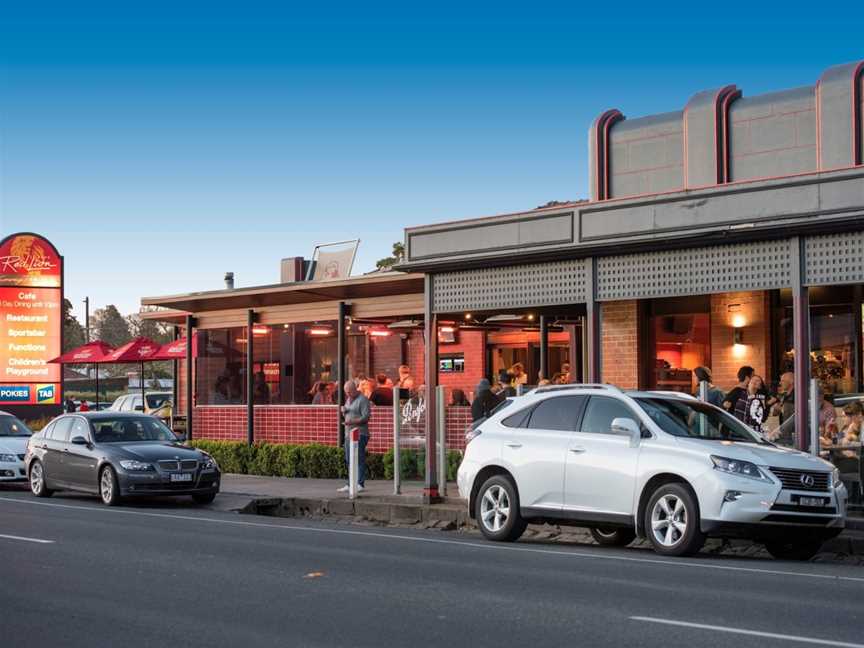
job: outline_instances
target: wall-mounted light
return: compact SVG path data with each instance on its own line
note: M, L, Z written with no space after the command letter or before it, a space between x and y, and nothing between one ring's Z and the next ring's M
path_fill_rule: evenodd
M743 338L743 332L742 328L736 327L733 332L733 345L744 345Z
M334 331L332 327L328 325L321 325L315 324L309 328L308 333L310 336L323 337L332 335Z
M369 335L373 337L387 337L391 335L391 331L387 329L369 329Z
M472 315L469 311L469 313L465 313L464 318L466 320L470 320L472 319Z

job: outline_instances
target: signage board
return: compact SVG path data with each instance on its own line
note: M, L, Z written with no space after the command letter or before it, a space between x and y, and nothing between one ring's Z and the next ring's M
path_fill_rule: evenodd
M0 405L59 405L62 401L62 366L47 361L62 354L62 258L50 242L36 234L18 233L7 237L0 242Z

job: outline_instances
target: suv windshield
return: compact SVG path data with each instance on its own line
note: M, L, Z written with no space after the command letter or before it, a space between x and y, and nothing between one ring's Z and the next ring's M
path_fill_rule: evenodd
M118 417L95 419L91 421L94 434L94 440L98 443L162 442L177 442L177 438L169 428L156 418L144 417Z
M169 398L171 394L147 394L146 396L147 404L150 409L156 409L162 406Z
M17 417L9 415L10 416L0 416L0 437L28 437L32 435L32 433L28 427L21 421Z
M768 445L758 434L729 414L713 406L695 400L637 397L634 399L650 418L664 431L674 436L710 440L756 443Z

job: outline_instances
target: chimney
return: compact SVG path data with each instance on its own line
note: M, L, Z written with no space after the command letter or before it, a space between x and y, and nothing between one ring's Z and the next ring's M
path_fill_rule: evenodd
M234 272L226 272L224 278L225 284L225 288L229 290L234 290Z
M281 283L291 283L305 280L305 266L303 257L289 257L281 260Z

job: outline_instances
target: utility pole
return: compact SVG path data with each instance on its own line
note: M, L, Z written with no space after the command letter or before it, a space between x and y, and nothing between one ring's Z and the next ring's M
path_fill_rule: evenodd
M85 312L85 342L88 343L90 342L90 335L89 312L89 296L84 298Z

